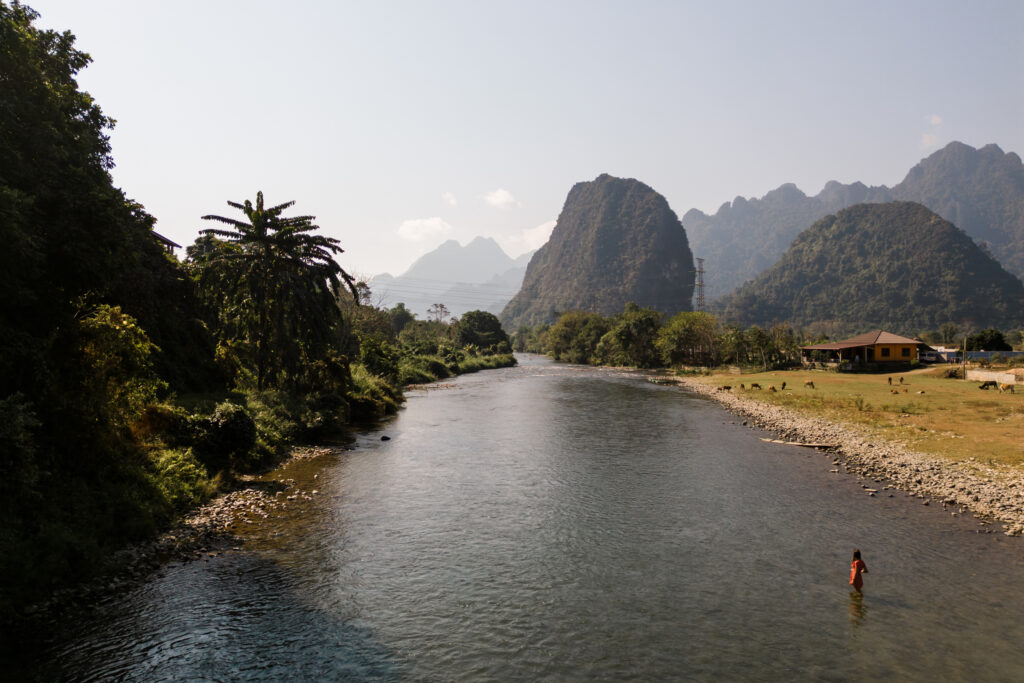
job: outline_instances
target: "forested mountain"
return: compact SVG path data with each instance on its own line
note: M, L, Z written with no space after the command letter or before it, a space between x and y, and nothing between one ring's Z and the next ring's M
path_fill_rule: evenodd
M690 310L694 285L693 259L685 231L664 197L637 180L616 178L605 174L592 181L578 183L571 189L549 240L531 259L522 287L501 314L505 328L553 322L560 311L581 310L608 315L621 312L628 301L669 314Z
M1024 279L1024 163L1016 153L1002 151L995 143L976 149L959 142L952 142L943 149L923 160L908 173L904 180L892 189L893 199L919 202L959 227L979 243L986 243L992 253L1008 271Z
M407 309L425 318L431 305L443 303L452 315L459 316L470 310L485 310L497 314L518 290L525 272L525 265L531 254L523 255L513 261L492 238L477 237L464 247L454 240L449 240L421 257L404 273L398 277L385 273L374 277L369 284L376 302L389 307L403 302Z
M798 237L777 264L721 301L724 319L729 323L768 325L776 321L821 327L842 332L878 328L909 335L950 322L966 327L1015 327L1024 323L1024 284L973 242L963 231L920 204L907 201L882 204L859 204L821 219Z
M1024 166L1016 153L1004 153L994 144L977 149L958 142L953 142L917 164L898 185L869 187L859 182L846 185L831 180L817 196L808 197L794 185L786 184L758 199L737 198L722 205L716 214L709 216L696 209L689 210L683 218L695 255L705 259L707 298L717 299L774 264L799 233L821 217L861 202L914 201L923 204L962 229L978 242L985 241L996 257L1010 272L1024 277Z

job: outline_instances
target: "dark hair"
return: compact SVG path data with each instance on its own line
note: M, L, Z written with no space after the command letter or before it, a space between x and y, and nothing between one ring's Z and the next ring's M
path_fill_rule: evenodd
M853 560L857 560L861 559L861 553L859 549L855 549L853 552Z

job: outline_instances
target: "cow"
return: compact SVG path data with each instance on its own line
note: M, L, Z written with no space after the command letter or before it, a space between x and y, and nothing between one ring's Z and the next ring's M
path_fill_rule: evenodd
M739 386L739 387L741 390L745 390L746 388L744 384L742 382Z
M784 380L781 384L781 388L780 390L784 391L786 387L786 383Z
M720 387L721 392L722 391L728 391L732 389L731 385L724 385Z
M888 383L891 387L892 384L892 376L888 377Z
M998 388L998 382L991 380L982 382L979 386L979 389L984 390L991 388Z
M1004 383L999 385L998 389L1000 394L1001 393L1007 392L1012 394L1016 392L1014 392L1014 384L1010 383Z
M898 379L900 385L903 385L904 383L904 379L901 375Z
M804 383L804 387L807 388L815 389L815 386L813 380L806 380Z
M769 385L767 391L770 392L775 392L777 391L774 385Z
M750 388L752 389L756 389L760 390L762 388L759 383L751 383Z
M890 393L894 394L898 394L899 393L898 389L892 388L894 389L890 389Z

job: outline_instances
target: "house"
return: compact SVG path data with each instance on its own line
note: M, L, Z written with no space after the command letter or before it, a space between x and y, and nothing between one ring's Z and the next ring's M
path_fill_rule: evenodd
M905 364L918 359L918 349L927 346L924 342L899 336L882 330L876 330L841 341L800 347L802 360L806 365L822 359L827 363L837 364L847 362L857 367L878 367L888 364Z
M166 252L173 255L175 248L181 248L181 246L173 241L154 231L151 233L163 246Z

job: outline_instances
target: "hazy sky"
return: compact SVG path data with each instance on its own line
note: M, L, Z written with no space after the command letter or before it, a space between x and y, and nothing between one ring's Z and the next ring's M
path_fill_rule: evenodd
M401 273L418 257L449 238L465 244L476 235L493 236L512 257L543 244L572 184L606 173L639 179L663 194L680 217L693 206L710 213L737 196L759 196L787 181L814 195L829 180L895 185L917 161L954 139L978 147L991 142L1024 155L1024 4L1021 0L956 2L661 2L533 1L493 2L330 2L29 0L44 27L70 30L94 60L78 81L118 123L112 134L115 183L159 220L157 230L184 245L194 241L205 213L232 214L225 200L242 201L262 189L269 203L297 200L292 214L314 214L325 233L343 241L342 265L352 274Z

